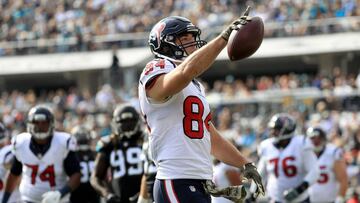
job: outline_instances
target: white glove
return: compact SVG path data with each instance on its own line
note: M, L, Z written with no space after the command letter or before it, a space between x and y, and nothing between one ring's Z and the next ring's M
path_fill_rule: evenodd
M42 202L40 203L59 203L61 198L61 193L58 191L49 191L45 193L42 196Z

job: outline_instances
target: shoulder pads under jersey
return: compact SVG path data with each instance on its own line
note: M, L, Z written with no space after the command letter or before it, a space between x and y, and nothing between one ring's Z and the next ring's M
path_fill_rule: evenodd
M99 139L96 145L96 152L100 152L101 151L107 146L111 143L111 135L108 135L101 137L100 140Z

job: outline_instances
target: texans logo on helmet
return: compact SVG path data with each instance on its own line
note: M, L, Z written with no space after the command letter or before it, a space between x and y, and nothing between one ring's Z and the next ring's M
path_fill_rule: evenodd
M162 31L165 29L166 24L163 22L159 23L158 24L155 28L154 26L154 32L152 32L156 34L157 35L155 36L152 34L151 36L153 40L156 36L157 39L157 45L159 45L155 48L159 48L160 46L160 39Z

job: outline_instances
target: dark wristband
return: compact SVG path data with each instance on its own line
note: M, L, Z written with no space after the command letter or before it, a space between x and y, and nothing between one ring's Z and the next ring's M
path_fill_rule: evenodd
M299 185L296 189L299 193L300 194L304 192L309 186L308 182L304 181L301 185Z
M70 192L71 192L71 188L67 185L64 186L64 187L59 190L60 194L61 194L61 198L62 198L67 194Z

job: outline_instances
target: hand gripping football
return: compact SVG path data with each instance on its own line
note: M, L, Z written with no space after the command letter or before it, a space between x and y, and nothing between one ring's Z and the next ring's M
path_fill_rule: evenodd
M227 45L227 49L228 55L231 61L241 60L250 56L255 53L260 46L262 42L264 34L264 25L262 19L259 17L252 17L248 23L244 25L239 24L239 29L233 30L231 34Z

